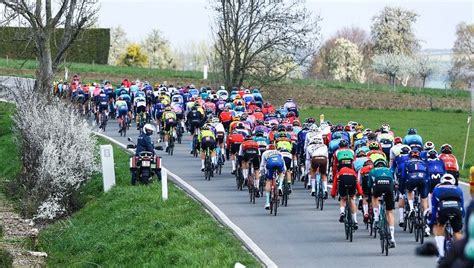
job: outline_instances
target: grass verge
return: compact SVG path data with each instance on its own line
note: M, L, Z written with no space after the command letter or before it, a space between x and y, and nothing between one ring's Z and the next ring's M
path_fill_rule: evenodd
M439 150L441 144L448 143L452 145L460 166L461 166L467 129L467 121L468 113L464 112L424 111L384 110L373 110L346 108L312 108L303 110L301 113L302 118L311 117L318 118L321 113L325 114L325 118L333 123L340 123L347 124L348 121L356 121L371 129L380 128L382 123L389 123L392 129L396 135L403 137L409 128L416 128L425 141L432 140ZM469 178L469 167L474 165L474 135L472 129L469 136L469 143L466 158L465 169L461 171L462 178Z
M171 183L169 191L169 200L164 203L161 199L161 186L156 183L147 187L141 186L131 187L128 166L128 155L114 145L114 156L117 185L107 193L102 193L102 179L100 175L96 175L81 188L79 197L84 207L67 219L61 220L41 230L38 246L34 249L47 252L49 256L47 262L48 266L57 267L76 267L93 266L118 267L168 267L172 266L187 267L232 267L237 261L249 267L256 267L260 266L257 260L243 248L240 242L224 227L206 213L203 207ZM11 129L12 122L9 115L15 110L12 105L0 103L0 164L7 168L0 171L1 180L15 175L19 170L19 163ZM100 143L107 143L101 139Z

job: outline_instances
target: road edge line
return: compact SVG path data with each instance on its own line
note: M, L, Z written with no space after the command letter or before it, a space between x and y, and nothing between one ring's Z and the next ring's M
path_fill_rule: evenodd
M165 168L167 172L171 177L175 183L179 184L179 186L203 205L206 207L217 220L232 230L232 231L237 238L243 242L247 249L263 263L267 267L272 267L270 268L278 267L265 253L247 234L234 223L213 203L197 190L177 175ZM133 155L134 151L126 148L126 146L120 142L110 137L96 131L92 131L95 135L104 138L118 146L126 151L128 153Z

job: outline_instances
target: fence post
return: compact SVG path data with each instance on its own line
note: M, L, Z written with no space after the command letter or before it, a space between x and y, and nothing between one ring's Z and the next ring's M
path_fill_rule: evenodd
M161 169L161 173L162 191L162 197L163 201L166 201L168 198L168 186L167 179L168 173L166 169L162 167Z

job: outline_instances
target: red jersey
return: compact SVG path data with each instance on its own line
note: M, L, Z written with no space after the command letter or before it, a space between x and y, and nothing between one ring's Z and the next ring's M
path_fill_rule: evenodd
M452 154L446 154L442 153L439 155L439 159L440 159L444 162L445 166L445 169L451 171L459 171L459 168L458 163L456 157Z
M262 111L264 114L275 113L275 108L271 105L267 106L264 106L264 109L263 107Z
M253 114L256 120L260 120L264 121L264 114L261 112L254 112L254 114Z
M230 134L227 138L227 148L230 148L230 146L237 143L238 144L242 143L244 140L244 136L241 134L235 133L237 134Z
M363 193L362 188L358 179L357 178L357 174L354 169L345 167L342 167L337 173L334 179L333 180L333 186L331 190L331 196L334 198L336 195L338 188L338 181L340 176L344 175L348 176L346 175L354 176L354 177L356 181L356 187L358 195L362 195Z
M244 151L248 149L254 149L258 150L259 148L259 147L258 143L253 140L246 140L242 142L241 146L243 150Z
M224 111L220 113L219 118L221 122L228 122L232 120L232 112L228 111Z

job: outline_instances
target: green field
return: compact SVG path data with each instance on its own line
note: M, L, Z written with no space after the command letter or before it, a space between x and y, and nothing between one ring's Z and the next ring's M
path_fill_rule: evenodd
M83 208L68 218L61 220L41 231L38 245L33 249L48 252L47 265L53 267L89 267L93 266L116 267L232 267L237 261L249 267L261 266L254 257L243 248L239 240L234 237L227 228L223 227L213 218L206 213L202 206L173 184L169 185L169 200L164 203L161 199L161 188L159 184L131 187L128 166L129 156L114 145L114 156L117 185L107 193L102 193L102 179L100 175L96 175L81 188L79 197ZM1 182L19 173L19 162L11 129L12 122L9 116L13 110L12 106L0 102L0 163L3 167L0 171Z
M382 123L389 123L395 135L403 137L409 128L416 128L425 141L432 140L439 150L440 145L447 143L452 145L460 166L461 166L464 147L467 129L467 120L468 114L464 112L460 113L452 112L430 111L374 110L336 108L314 108L312 109L306 109L301 112L301 118L314 117L317 121L322 112L325 116L326 120L330 121L334 124L338 123L347 124L348 121L356 121L373 130L380 127ZM468 178L468 170L470 166L474 165L474 139L473 130L471 129L469 140L468 152L466 158L465 168L461 173L464 178Z

